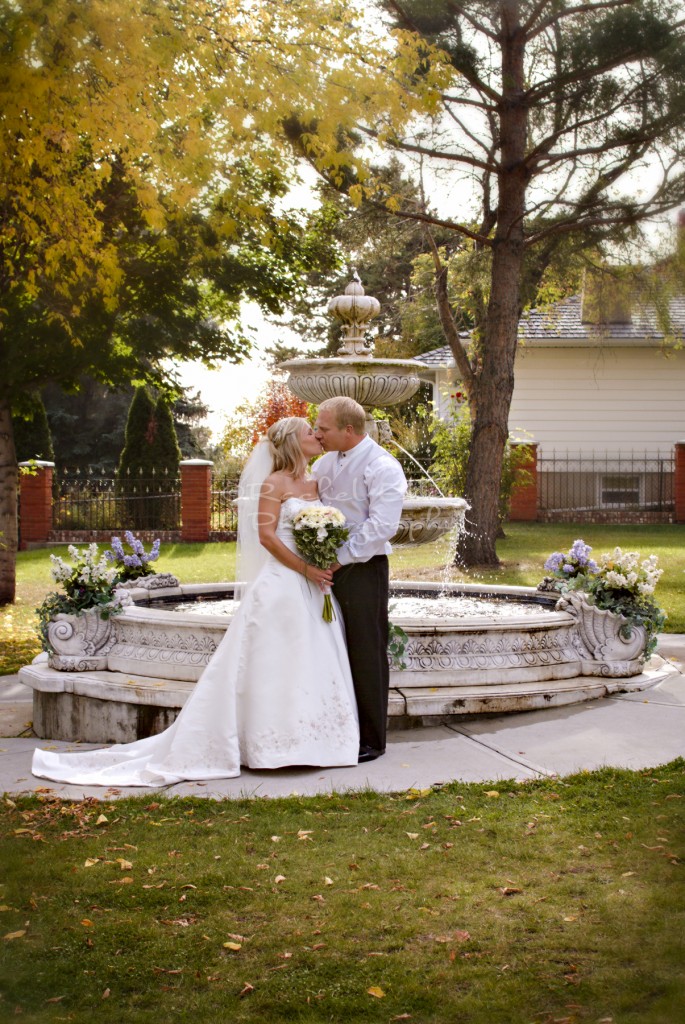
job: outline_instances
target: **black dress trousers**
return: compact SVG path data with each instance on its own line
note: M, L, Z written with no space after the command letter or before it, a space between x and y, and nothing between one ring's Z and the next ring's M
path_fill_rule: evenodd
M340 605L343 616L349 657L360 721L360 745L381 752L385 750L386 742L389 677L389 668L387 652L388 633L389 566L387 555L378 555L367 561L342 566L334 575L333 592Z

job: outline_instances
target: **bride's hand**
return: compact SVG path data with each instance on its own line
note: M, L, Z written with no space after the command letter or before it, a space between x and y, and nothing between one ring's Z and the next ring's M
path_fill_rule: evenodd
M319 586L322 591L326 591L330 586L332 582L333 574L331 569L322 569L310 564L306 564L304 574L307 579Z

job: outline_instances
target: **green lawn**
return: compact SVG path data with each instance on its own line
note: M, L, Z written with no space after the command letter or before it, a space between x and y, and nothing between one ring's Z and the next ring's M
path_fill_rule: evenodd
M434 579L444 574L445 579L535 586L544 574L543 563L553 550L567 550L576 537L582 537L597 553L617 546L640 551L642 555L657 554L664 573L656 592L657 599L668 614L666 631L685 633L685 526L590 526L515 523L507 526L507 538L498 542L498 553L503 565L495 571L465 573L445 568L451 560L451 549L445 540L422 546L398 548L392 556L392 574L397 579ZM49 553L66 554L64 546L19 553L18 559L18 584L16 605L0 609L0 674L13 672L29 661L39 650L34 610L51 588ZM186 583L232 580L235 567L235 543L177 544L163 546L157 571L171 571Z
M676 1024L685 1005L683 864L685 828L685 762L638 773L606 769L561 780L450 785L434 790L389 795L368 792L281 800L208 801L159 797L65 803L45 793L0 806L0 908L2 957L0 1019L112 1024L294 1022L460 1024Z

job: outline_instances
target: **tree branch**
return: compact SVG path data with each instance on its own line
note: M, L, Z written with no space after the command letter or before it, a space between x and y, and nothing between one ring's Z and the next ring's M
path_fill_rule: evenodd
M410 152L431 157L438 160L444 160L465 165L489 172L497 172L498 164L487 164L475 158L463 154L440 152L430 148L400 140L387 140L386 144L397 151ZM356 127L362 132L370 137L377 139L380 134L376 131L360 124Z
M438 312L443 332L451 350L464 385L470 397L473 393L477 379L467 353L460 339L458 326L451 307L448 294L448 268L442 262L437 245L430 230L426 230L425 235L432 253L435 270L435 293Z
M527 39L532 39L543 32L548 28L568 18L578 14L589 13L604 9L613 9L633 5L634 0L606 0L600 3L586 3L577 5L573 7L560 10L546 18L532 30L535 20L550 4L545 0L541 0L536 9L532 12L530 17L524 26Z

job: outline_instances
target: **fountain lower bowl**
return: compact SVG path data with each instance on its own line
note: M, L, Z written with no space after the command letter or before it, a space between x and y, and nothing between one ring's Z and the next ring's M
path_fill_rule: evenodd
M417 544L431 542L456 529L463 519L468 503L461 498L411 497L404 498L400 522L397 530L391 541L392 545Z
M448 585L448 593L494 598L515 611L499 621L491 614L467 618L398 617L391 611L391 617L408 635L404 668L390 668L389 725L399 727L451 721L465 715L531 710L569 704L619 691L644 689L659 681L674 670L656 656L645 666L633 661L620 679L588 666L579 641L577 617L568 611L555 611L554 597L523 587ZM154 592L132 591L137 604L114 616L106 653L106 669L90 671L75 658L70 671L51 669L44 654L19 672L21 681L34 689L34 730L37 736L71 741L126 742L164 730L173 721L230 624L229 616L207 613L183 615L169 609L170 602L203 601L232 595L232 584L198 584ZM393 595L436 596L443 588L438 583L398 582L392 587Z

